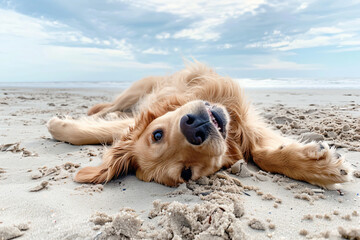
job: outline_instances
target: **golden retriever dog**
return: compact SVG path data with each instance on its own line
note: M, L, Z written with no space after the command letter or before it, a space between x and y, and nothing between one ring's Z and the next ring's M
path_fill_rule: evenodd
M103 183L131 171L135 173L137 178L147 182L152 181L170 186L176 186L181 183L212 174L220 169L229 167L240 159L251 160L265 171L282 174L294 179L300 180L329 189L334 189L335 184L350 181L350 169L345 163L345 159L325 143L302 143L281 136L266 125L247 101L239 84L228 77L223 77L201 63L189 63L185 69L170 76L145 78L136 82L113 102L95 105L88 112L88 116L77 120L69 118L62 119L54 117L47 124L48 130L55 139L77 145L106 143L113 145L104 153L102 165L94 167L86 167L80 170L75 177L75 181L85 183Z

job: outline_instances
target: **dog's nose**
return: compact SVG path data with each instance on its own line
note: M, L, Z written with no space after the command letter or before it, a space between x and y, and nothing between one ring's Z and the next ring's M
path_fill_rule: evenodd
M208 138L209 134L209 117L206 112L202 114L188 114L183 116L180 121L180 127L183 134L186 138L188 142L194 145L200 145Z

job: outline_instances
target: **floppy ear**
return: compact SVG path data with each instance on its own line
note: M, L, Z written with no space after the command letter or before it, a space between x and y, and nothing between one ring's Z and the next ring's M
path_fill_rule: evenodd
M80 170L76 175L74 179L76 182L85 183L105 183L109 181L114 177L121 175L126 175L131 168L136 168L135 160L131 150L132 146L131 141L119 141L114 143L112 147L104 154L103 158L103 162L100 166L94 167L86 167Z

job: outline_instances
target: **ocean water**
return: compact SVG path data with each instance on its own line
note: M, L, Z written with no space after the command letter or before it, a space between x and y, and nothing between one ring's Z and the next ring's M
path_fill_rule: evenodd
M62 82L0 82L0 88L23 88L21 87L30 88L65 88L63 89L74 88L76 89L81 88L89 88L96 89L94 88L105 89L124 89L129 87L129 86L133 83L128 81L106 82L73 82L66 81Z
M360 79L252 79L244 78L242 79L234 79L239 82L243 88L254 89L324 89L360 89ZM0 82L0 88L14 87L37 88L83 88L120 89L124 89L129 87L132 83L131 81L97 82L73 82L65 81L63 82Z
M294 79L256 79L258 80L250 79L237 79L244 88L253 88L274 89L360 89L360 79L319 79L298 79L292 78Z

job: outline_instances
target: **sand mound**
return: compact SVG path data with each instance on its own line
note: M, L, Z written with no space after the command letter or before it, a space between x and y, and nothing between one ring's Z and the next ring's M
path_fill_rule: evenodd
M245 212L242 203L242 197L246 187L244 188L239 180L224 173L218 173L208 177L203 177L195 182L191 181L183 185L176 191L172 194L181 194L185 193L199 196L204 202L192 206L176 202L161 202L158 200L153 202L153 208L149 213L149 218L158 220L158 228L155 232L149 228L145 228L142 232L141 238L162 239L250 239L243 230L241 223L241 219Z
M171 194L176 195L185 193L198 196L204 201L194 205L180 203L176 201L172 202L162 202L156 199L153 203L153 207L148 215L149 219L144 225L133 209L123 209L115 216L109 216L103 213L97 213L89 220L95 224L94 230L100 230L97 239L121 239L125 238L142 239L237 239L250 239L243 230L242 218L245 213L242 203L242 197L245 190L241 185L240 181L224 173L218 173L209 177L204 177L195 182L191 181L181 186Z
M113 218L104 213L96 212L98 213L96 213L91 217L90 221L94 223L95 225L99 225L103 226L104 225L108 222L112 222L113 220Z
M356 229L346 230L344 228L340 227L339 226L338 231L342 238L346 239L355 240L360 240L360 229Z
M13 239L21 236L24 234L23 231L27 231L29 228L28 224L24 223L20 224L12 226L0 226L0 240L4 240Z
M139 238L138 234L143 222L137 215L134 210L126 208L125 209L121 209L119 213L114 217L110 217L103 213L96 213L90 221L97 225L103 225L99 233L97 234L96 239L100 240L105 239L137 239Z
M360 151L360 118L353 117L349 114L344 114L344 109L337 106L330 106L320 109L315 108L305 109L288 107L281 105L272 106L264 108L264 113L262 114L265 120L286 135L300 135L300 139L305 142L310 141L321 141L326 140L330 146L334 146L340 148L347 148L351 151Z
M0 229L0 239L2 240L6 240L16 238L23 235L23 234L17 227L11 226L1 226Z
M248 239L242 229L239 218L244 214L239 212L239 207L231 200L232 204L222 204L212 203L208 201L203 203L191 206L177 202L166 203L161 203L158 201L154 201L154 208L151 213L151 217L160 216L159 223L160 230L154 231L150 231L144 232L142 236L143 238L164 239L171 239L175 238L180 239ZM214 199L219 197L214 194Z

